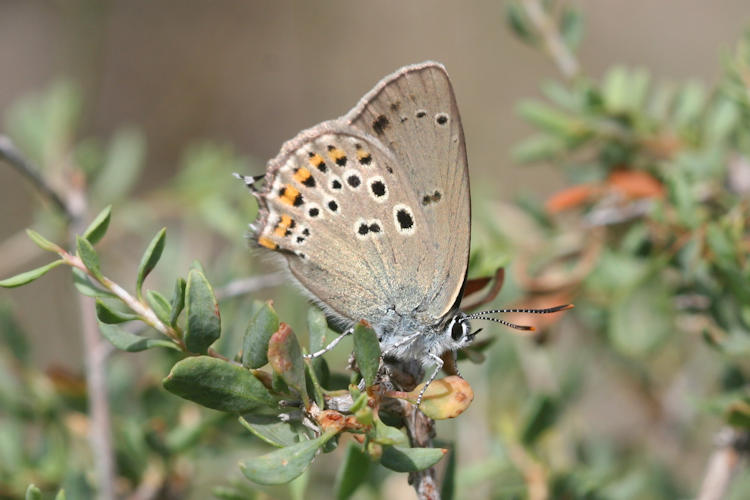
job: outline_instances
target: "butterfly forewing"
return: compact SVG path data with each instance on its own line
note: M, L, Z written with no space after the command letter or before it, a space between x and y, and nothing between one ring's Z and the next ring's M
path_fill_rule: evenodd
M465 154L461 125L450 84L442 66L432 63L406 68L383 80L348 115L306 130L284 145L279 155L269 162L265 188L259 195L261 213L256 235L259 245L283 253L291 271L310 295L344 318L353 321L364 318L374 324L389 310L434 322L449 310L459 293L465 274L469 244L469 198Z

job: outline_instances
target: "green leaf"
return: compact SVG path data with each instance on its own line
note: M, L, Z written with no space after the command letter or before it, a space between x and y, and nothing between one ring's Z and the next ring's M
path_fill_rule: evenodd
M309 338L310 352L314 353L320 350L333 340L338 335L328 327L326 318L324 313L315 307L311 307L308 311L307 319ZM330 371L326 361L322 356L318 356L310 361L317 380L321 386L328 387L330 376Z
M26 332L23 331L14 314L14 310L10 304L0 300L0 344L19 361L24 364L29 362L30 348L29 338Z
M355 358L360 372L364 379L367 387L372 386L376 379L380 362L381 353L379 343L376 334L366 321L362 320L354 327L353 338Z
M199 271L194 269L189 272L186 288L186 304L187 324L185 334L185 345L190 352L199 353L205 353L210 345L220 337L221 327L219 307L212 288L205 276Z
M171 307L169 302L163 295L156 291L152 290L148 290L146 294L146 300L154 311L156 315L163 323L168 324L171 318Z
M66 495L64 490L62 489L60 490L59 490L55 497L55 500L66 500Z
M529 22L521 6L514 2L506 3L506 18L509 26L520 40L531 45L534 45L538 43L538 36L529 26Z
M109 144L104 164L91 186L91 192L96 200L105 200L109 202L121 200L133 187L145 162L145 141L142 133L133 128L128 127L117 131Z
M57 260L46 265L14 276L0 281L0 287L9 288L18 287L29 283L37 279L45 274L52 269L62 264L63 260Z
M362 452L361 447L350 442L347 448L345 456L336 476L334 487L335 496L336 500L347 500L353 495L357 488L367 480L370 466L370 460L366 454Z
M72 269L74 285L79 292L83 295L96 298L116 298L116 296L110 292L99 287L91 281L91 278L83 271L77 268Z
M455 446L451 444L448 454L448 462L446 465L441 488L441 500L452 500L455 498L456 486L456 453Z
M84 232L84 238L89 241L92 245L96 244L105 234L109 226L111 214L111 205L110 205L100 212Z
M33 484L30 484L27 489L25 493L25 500L41 500L42 496L41 497L41 492L39 488Z
M297 337L286 323L281 323L277 332L273 334L269 342L268 355L268 360L274 372L280 375L288 386L299 392L307 407L308 403L305 380L305 367L300 346Z
M100 268L99 258L91 243L86 239L76 235L76 241L77 253L87 270L96 278L100 280L103 278Z
M408 439L404 433L397 428L389 426L384 423L377 417L374 421L374 427L371 439L374 441L384 445L408 445Z
M183 309L185 304L186 282L183 278L178 278L176 282L172 298L170 302L170 309L171 311L169 319L169 324L175 327L179 316Z
M270 302L266 302L258 309L249 322L243 338L242 357L242 362L244 366L254 369L259 368L268 363L268 349L270 338L279 328L279 319Z
M163 381L164 387L169 391L183 398L213 409L234 413L253 412L262 407L276 407L277 402L260 380L245 368L223 360L206 356L197 356L181 360L173 366L170 373Z
M533 395L526 416L521 434L521 440L527 447L536 441L543 431L551 427L557 419L560 413L560 403L557 399L547 395Z
M306 384L306 389L308 394L312 394L315 402L319 407L323 408L325 404L324 391L318 379L312 362L305 362Z
M518 112L523 118L543 131L545 131L552 135L568 140L578 138L587 132L584 122L577 118L562 112L548 105L537 101L525 100L520 102L517 108Z
M559 137L546 134L537 134L526 139L514 147L512 153L512 158L515 163L529 163L546 161L554 158L562 154L566 149L565 141Z
M152 240L143 255L138 270L136 285L136 293L138 298L141 299L142 295L142 286L145 279L158 262L164 249L165 241L166 228L162 228Z
M426 469L434 465L447 453L447 449L437 448L409 448L394 446L384 446L380 462L386 468L399 472L414 472Z
M275 416L254 414L248 414L239 418L241 424L251 433L263 441L273 446L281 448L293 445L299 442L300 432L296 431L290 423L281 421L279 417Z
M656 351L673 331L674 327L672 320L674 313L672 295L663 282L653 279L613 304L607 332L614 348L623 354L636 358L642 357Z
M65 251L58 245L50 241L45 238L40 234L35 231L30 229L26 229L26 232L29 238L38 246L42 249L45 250L57 253L61 253Z
M745 397L735 401L729 405L726 414L727 423L732 426L744 429L750 429L750 397Z
M626 68L622 66L615 66L610 69L605 77L602 87L604 102L605 106L610 113L617 114L628 111L629 88L628 87L628 73Z
M270 485L287 483L302 474L309 466L319 449L330 439L336 435L337 431L330 430L319 437L274 451L262 456L250 459L240 463L240 467L244 475L252 481L261 484Z
M97 317L102 323L109 324L116 324L139 319L139 316L133 313L118 310L111 307L98 298L96 301L96 311Z
M560 18L560 33L565 44L571 51L575 51L578 47L583 36L583 30L584 26L583 17L580 11L572 8L564 8L563 12Z
M179 347L169 340L161 339L153 339L139 336L113 324L107 324L98 320L99 329L103 336L118 349L130 352L137 352L156 347L164 347L180 351Z

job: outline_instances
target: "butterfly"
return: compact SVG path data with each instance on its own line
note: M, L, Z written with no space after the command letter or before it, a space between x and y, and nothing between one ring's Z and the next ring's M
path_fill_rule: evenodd
M469 346L477 334L470 329L471 319L485 319L528 330L487 315L502 312L554 312L568 307L528 310L493 310L469 315L459 309L467 280L470 244L471 205L466 147L456 99L447 72L440 63L428 62L407 66L384 78L345 115L309 128L284 144L277 156L269 161L265 175L250 177L236 174L258 199L259 217L251 227L253 240L258 246L283 257L293 278L312 300L346 328L364 318L376 331L384 358L416 361L437 366L424 388L434 379L443 364L442 354ZM314 357L333 347L342 335Z

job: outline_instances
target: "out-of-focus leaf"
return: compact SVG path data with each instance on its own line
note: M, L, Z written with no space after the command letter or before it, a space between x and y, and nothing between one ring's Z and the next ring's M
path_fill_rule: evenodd
M151 241L142 257L138 268L136 284L136 293L138 298L140 299L142 295L142 288L144 280L157 264L162 254L165 243L166 228L162 228Z
M534 45L538 43L538 35L529 27L529 22L521 6L515 2L508 2L506 5L506 16L508 24L512 30L520 40L531 45Z
M735 427L746 429L750 429L750 397L744 397L746 398L738 399L729 405L726 416L727 423Z
M526 100L520 102L517 109L520 116L543 131L547 132L551 135L570 140L582 137L587 131L585 123L573 115L569 115L541 102L537 101Z
M695 124L704 106L706 98L706 92L703 86L697 82L690 82L683 87L676 99L673 114L673 119L676 124L683 127Z
M414 472L426 469L434 465L447 453L447 449L437 448L409 448L394 446L384 446L382 455L380 461L383 466L397 472Z
M614 304L609 321L608 329L609 337L614 347L619 351L629 356L640 357L650 354L659 346L673 330L672 318L673 314L673 308L668 290L663 286L653 281L644 286L636 289L630 294Z
M185 333L185 345L190 352L199 353L205 353L209 346L220 337L221 329L220 314L218 304L210 284L204 275L199 270L190 270L186 287L186 303L187 325Z
M144 164L145 152L145 141L142 133L134 128L124 128L116 132L109 145L105 162L103 167L97 174L91 188L92 196L99 200L105 200L110 203L120 200L129 193L136 181Z
M528 138L513 148L512 155L513 161L517 163L528 163L541 162L554 159L566 151L566 144L564 140L556 136L545 134L538 134Z
M39 488L33 484L30 484L27 489L25 493L25 500L41 500L42 496L41 497L41 492Z
M277 315L270 302L266 302L258 309L249 322L243 339L242 358L243 365L249 368L257 369L268 363L268 350L270 338L279 328L279 320Z
M30 352L30 347L26 335L21 328L14 317L13 310L10 305L0 300L0 345L6 346L14 356L15 358L23 363L28 361Z
M527 446L532 445L546 429L550 428L556 422L561 410L559 401L551 396L542 394L533 396L525 416L521 436L521 441Z
M174 394L212 409L235 413L243 413L255 411L262 407L276 407L276 400L262 383L250 372L244 368L223 360L206 356L197 356L184 359L175 364L163 382L165 388Z
M380 361L380 348L377 336L372 328L362 319L354 328L353 336L354 338L354 353L357 365L367 386L373 385L376 379Z
M455 498L456 484L456 453L455 446L451 445L448 454L448 461L445 468L445 471L441 488L441 500L452 500Z
M565 8L560 17L559 26L562 37L565 44L571 51L576 51L583 37L584 27L583 15L579 10L571 8Z
M291 423L282 421L278 416L251 414L246 414L240 418L240 424L257 437L270 445L281 448L293 445L299 442L301 433L293 428Z
M118 349L130 352L137 352L156 347L164 347L176 350L180 348L169 340L161 339L152 339L136 335L114 324L108 324L98 320L99 329L103 336Z
M29 271L24 272L6 279L0 281L0 287L9 288L18 287L29 283L37 279L45 274L52 269L62 264L63 260L57 260L46 265Z
M349 443L342 463L336 475L334 486L335 496L336 500L347 500L353 495L357 488L367 480L370 466L370 461L367 455L362 452L361 447L353 443Z
M250 459L240 463L240 467L244 475L253 482L269 485L287 483L302 474L309 466L319 449L330 439L336 435L336 431L329 431L314 439L305 441L274 451L262 456Z
M61 489L62 490L59 490L55 497L55 500L66 500L66 496L65 491Z
M605 77L602 87L605 106L609 112L616 114L622 113L628 111L629 96L628 79L628 73L626 68L622 66L615 66L608 71Z
M717 101L711 109L706 119L704 133L709 144L717 145L726 139L735 128L740 117L739 111L736 105L731 100L721 98Z
M83 236L93 245L97 243L105 235L109 225L111 216L111 205L109 205L99 213L84 232Z

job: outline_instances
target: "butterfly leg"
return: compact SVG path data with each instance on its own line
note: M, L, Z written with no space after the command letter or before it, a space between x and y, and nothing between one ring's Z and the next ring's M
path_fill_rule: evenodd
M438 356L433 354L429 354L429 357L434 360L437 366L421 390L418 396L416 404L417 408L419 408L424 394L426 390L429 386L434 380L439 372L442 368L444 361Z
M331 350L345 337L353 333L354 329L353 327L349 328L323 348L316 352L309 354L303 356L307 359L313 359L321 356L327 352Z
M385 356L399 348L412 342L418 338L423 333L419 332L414 334L410 335L390 346L381 354Z
M244 182L247 188L252 192L256 192L257 190L255 183L264 178L265 174L254 176L247 176L237 173L233 173L234 177Z

